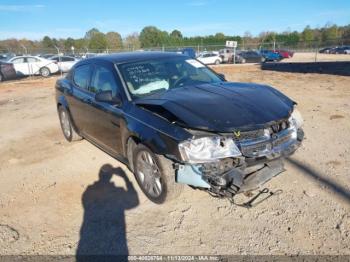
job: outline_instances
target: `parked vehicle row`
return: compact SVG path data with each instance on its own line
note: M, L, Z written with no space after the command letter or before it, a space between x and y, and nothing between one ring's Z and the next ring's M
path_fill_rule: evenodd
M350 54L350 46L342 46L340 47L326 47L319 50L319 53L332 54Z
M69 56L64 56L48 54L47 55L35 56L28 55L18 56L8 56L2 55L0 60L1 62L0 81L19 78L20 77L32 75L40 75L44 77L47 77L58 72L62 72L65 73L69 71L75 63L79 61L77 58Z
M0 56L0 61L5 59L7 63L12 63L17 77L33 75L39 75L46 77L59 72L67 73L77 62L83 59L99 56L101 54L87 53L83 56L78 58L73 55L41 54L37 56L26 55L16 56L13 54L5 54ZM192 58L196 58L202 63L206 65L212 64L217 65L223 63L260 63L272 61L276 62L288 57L294 56L292 52L285 50L277 50L273 51L269 50L264 50L254 51L255 50L242 51L238 50L234 55L233 49L226 48L219 51L203 52L196 56L196 51L192 48L184 48L182 49L174 50L174 52L184 54ZM6 76L10 73L6 72L1 74L0 80L10 79ZM4 65L5 69L11 66L9 65Z
M277 62L283 59L287 58L291 58L294 54L294 53L288 50L263 50L265 49L257 50L247 50L249 51L236 50L236 52L234 55L234 50L231 48L220 49L219 54L223 63L252 63L271 62L269 61Z

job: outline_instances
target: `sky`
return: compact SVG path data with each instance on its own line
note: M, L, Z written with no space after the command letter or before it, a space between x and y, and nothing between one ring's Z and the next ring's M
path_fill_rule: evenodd
M153 25L162 30L171 31L178 28L185 36L208 35L221 32L227 35L243 35L248 31L255 36L264 31L273 31L282 32L286 30L295 30L300 31L307 25L314 27L320 27L328 23L334 23L340 25L350 24L350 0L320 0L316 1L306 0L266 0L262 1L242 0L145 0L117 0L113 1L95 0L13 0L0 0L0 39L13 38L23 38L38 40L47 35L51 37L62 38L72 37L77 38L83 37L86 31L94 27L105 33L109 31L117 31L124 37L133 32L140 32L144 26Z

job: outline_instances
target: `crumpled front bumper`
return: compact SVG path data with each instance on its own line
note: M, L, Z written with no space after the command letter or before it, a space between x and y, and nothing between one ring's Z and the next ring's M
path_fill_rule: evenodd
M191 165L190 164L178 165L176 178L178 183L182 183L197 187L223 192L228 191L233 194L254 190L274 177L284 171L283 158L294 153L301 144L304 134L302 129L298 129L288 128L268 138L261 138L253 140L242 141L239 145L243 157L239 159L239 163L235 166L221 174L213 171L212 174L204 173L201 164ZM220 165L219 161L217 164Z

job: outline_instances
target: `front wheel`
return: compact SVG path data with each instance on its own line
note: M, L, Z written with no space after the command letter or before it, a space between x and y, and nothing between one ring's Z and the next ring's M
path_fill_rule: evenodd
M138 144L133 153L134 169L134 173L137 181L141 189L146 196L153 202L157 204L161 204L167 201L172 200L176 198L182 193L183 185L176 183L175 178L175 171L173 167L173 162L161 155L154 154L151 150L142 144Z
M215 63L215 65L219 65L220 64L220 60L216 60Z
M4 79L1 73L0 74L0 81L1 83Z
M40 69L40 75L44 77L48 77L51 73L49 69L46 67L44 67Z

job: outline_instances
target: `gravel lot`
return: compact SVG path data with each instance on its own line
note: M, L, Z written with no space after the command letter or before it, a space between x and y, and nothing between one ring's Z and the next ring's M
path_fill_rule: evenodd
M75 254L77 250L137 254L350 254L350 92L349 77L313 74L298 74L261 71L258 66L218 66L213 69L226 74L228 80L264 83L274 86L298 102L298 106L304 117L306 138L302 147L286 164L286 171L266 185L273 191L282 190L282 194L272 197L251 209L246 209L231 205L227 200L214 199L204 192L188 187L178 201L159 206L152 203L145 198L131 173L121 164L86 141L67 143L64 139L59 126L54 97L55 77L44 79L39 78L0 83L0 254ZM115 169L102 172L114 172L111 182L99 180L100 168L106 164L111 164ZM246 200L245 196L240 195L236 202ZM125 172L130 183L121 177Z
M310 52L298 52L294 54L292 58L287 59L283 59L282 62L315 62L315 59L317 62L332 61L350 61L350 55L348 54L329 54Z

